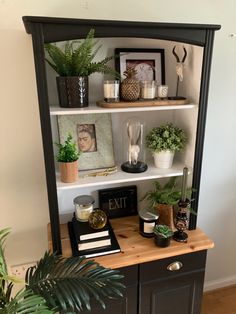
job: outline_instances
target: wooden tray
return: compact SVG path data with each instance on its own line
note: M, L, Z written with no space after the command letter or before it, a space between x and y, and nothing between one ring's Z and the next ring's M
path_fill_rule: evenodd
M103 101L97 101L97 105L101 107L108 108L121 108L138 107L142 107L161 106L182 105L188 104L189 100L183 97L179 97L179 99L175 99L175 97L170 97L167 99L161 100L157 99L149 100L138 100L134 102L127 102L123 101L117 102L111 102L109 103L102 100Z

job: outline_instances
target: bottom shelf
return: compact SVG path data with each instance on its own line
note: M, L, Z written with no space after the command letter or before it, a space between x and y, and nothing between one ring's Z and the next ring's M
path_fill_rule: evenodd
M195 252L212 248L214 245L213 241L206 236L198 227L196 230L187 231L189 237L187 243L180 243L172 240L170 246L166 248L160 248L155 245L153 238L144 238L139 233L139 221L137 216L132 216L130 217L119 218L110 220L114 232L121 248L121 252L114 254L95 258L96 261L105 267L112 268L119 268L152 261L174 256ZM63 257L68 257L72 256L71 248L68 231L67 224L63 224L60 226L61 230L62 251ZM48 239L49 249L52 250L51 229L49 223L48 228Z

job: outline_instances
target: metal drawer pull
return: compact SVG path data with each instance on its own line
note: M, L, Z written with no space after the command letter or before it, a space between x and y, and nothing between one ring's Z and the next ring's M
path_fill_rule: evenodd
M178 261L177 261L175 262L174 262L170 264L167 266L167 270L172 271L176 271L180 270L183 266L183 263Z

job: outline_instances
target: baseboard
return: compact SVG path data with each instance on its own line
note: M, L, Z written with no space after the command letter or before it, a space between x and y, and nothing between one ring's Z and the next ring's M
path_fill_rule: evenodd
M235 285L236 283L236 275L234 276L232 276L215 280L211 281L206 281L204 284L204 292L213 290L226 287L231 285Z

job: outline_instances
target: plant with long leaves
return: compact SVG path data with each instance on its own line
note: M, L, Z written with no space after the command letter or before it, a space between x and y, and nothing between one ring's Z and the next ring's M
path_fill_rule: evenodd
M98 62L93 61L97 53L100 49L101 45L97 46L98 42L94 40L95 29L91 29L84 40L70 41L66 41L64 48L60 48L56 43L48 43L44 46L46 51L49 55L45 59L50 66L61 76L88 76L93 73L97 72L101 73L105 73L114 75L115 77L119 77L119 75L114 69L107 65L108 62L114 58L114 56L105 57L105 58Z
M181 198L181 190L177 185L177 177L171 177L167 182L166 184L162 185L157 181L154 182L154 189L145 193L145 194L140 200L140 201L147 200L149 203L149 208L153 208L160 204L175 205L177 205ZM188 187L187 191L187 198L192 201L191 197L191 193L197 190ZM196 214L196 213L192 208L188 208L188 209L191 213Z
M25 281L25 288L21 290L12 298L12 286L17 283L17 279L8 275L7 268L4 256L4 251L3 247L6 237L9 233L9 229L3 229L0 233L0 310L1 314L29 314L33 313L44 314L49 314L58 312L63 313L76 313L85 310L91 310L91 301L95 300L105 309L105 303L103 299L123 297L122 293L124 286L120 281L123 277L118 270L107 269L101 266L92 260L86 260L80 257L74 258L64 258L48 252L47 251L41 260L37 263L37 266L31 267L27 270Z

